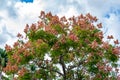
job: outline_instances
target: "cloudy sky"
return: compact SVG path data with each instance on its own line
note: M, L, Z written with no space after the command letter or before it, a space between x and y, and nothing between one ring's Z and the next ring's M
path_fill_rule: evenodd
M106 34L111 34L115 36L115 38L120 38L120 0L0 0L0 37L0 47L3 48L6 43L12 45L15 40L16 40L16 36L18 32L23 33L23 30L25 26L25 24L29 24L37 22L38 18L39 15L41 10L48 12L50 11L54 14L61 16L66 15L64 16L69 17L74 15L78 15L82 13L84 13L82 14L90 13L95 16L100 20L98 21L103 23L103 29Z

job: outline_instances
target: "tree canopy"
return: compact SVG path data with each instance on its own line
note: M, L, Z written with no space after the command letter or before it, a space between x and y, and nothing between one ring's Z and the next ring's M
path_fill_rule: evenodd
M56 15L52 15L49 11L49 13L44 13L46 12L42 11L39 17L40 18L38 22L30 25L27 24L24 30L26 36L21 35L23 34L18 33L17 38L18 36L18 39L14 44L13 46L6 45L5 47L8 57L8 61L7 65L3 70L6 74L11 75L13 75L14 80L115 80L119 78L119 74L118 63L120 52L119 41L114 39L112 35L107 36L107 41L103 40L104 37L106 37L101 29L102 27L102 23L98 23L97 21L98 19L89 14L89 13L85 15L81 14L79 16L75 16L68 18L64 16L60 18L60 17ZM114 44L110 44L110 41L113 41Z

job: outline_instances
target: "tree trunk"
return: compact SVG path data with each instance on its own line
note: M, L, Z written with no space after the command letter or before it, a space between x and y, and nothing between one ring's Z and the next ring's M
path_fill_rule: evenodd
M0 80L2 80L2 71L0 71Z
M63 73L63 80L66 80L66 70L65 69L66 67L64 63L63 56L62 54L60 57L60 63L62 67Z

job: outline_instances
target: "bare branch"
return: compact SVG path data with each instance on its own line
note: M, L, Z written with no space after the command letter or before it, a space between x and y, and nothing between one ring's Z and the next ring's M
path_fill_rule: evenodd
M41 66L40 67L40 68L49 70L50 71L56 72L57 73L62 76L63 76L63 74L57 70L45 67Z
M68 67L67 71L70 72L68 71L79 66L84 63L85 60L81 61L79 61L78 65L72 65Z

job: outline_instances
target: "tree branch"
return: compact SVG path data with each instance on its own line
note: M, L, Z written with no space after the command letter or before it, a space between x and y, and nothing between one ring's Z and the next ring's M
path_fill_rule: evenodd
M48 66L46 67L39 65L39 63L38 62L34 60L35 63L38 63L36 64L40 67L38 68L46 69L50 71L56 72L57 73L62 76L63 76L63 74L57 70L56 70L53 68L48 68ZM41 62L41 64L42 64L42 63Z
M63 71L64 76L63 74L63 76L64 80L66 80L66 69L65 71L66 67L63 60L63 55L61 53L59 60L60 58L60 63L62 67Z
M63 76L63 74L57 70L49 68L50 71L56 72L57 73L62 76ZM40 68L44 69L49 69L47 67L40 66Z
M70 72L68 71L79 66L84 63L85 60L81 61L79 61L78 65L72 65L68 67L67 71Z

